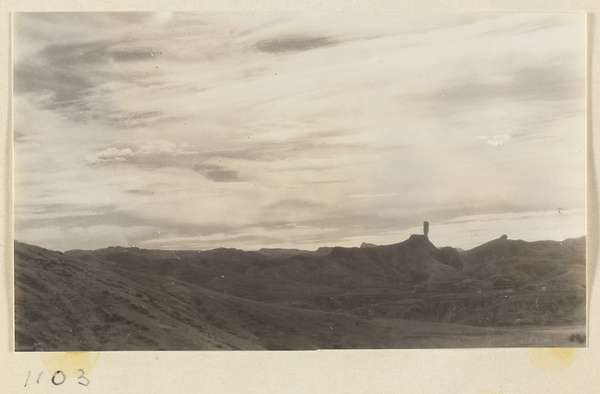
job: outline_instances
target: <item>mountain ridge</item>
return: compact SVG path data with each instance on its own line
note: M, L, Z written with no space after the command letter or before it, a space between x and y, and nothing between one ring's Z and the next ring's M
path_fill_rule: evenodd
M414 235L396 244L359 248L334 247L320 251L280 250L246 251L230 248L219 248L207 251L176 251L115 247L92 250L73 250L62 253L15 241L15 333L17 350L115 350L375 348L502 346L528 346L512 332L519 330L533 331L534 345L554 343L546 337L550 332L567 341L561 330L581 330L585 322L585 237L567 240L526 242L502 237L466 251L448 247L437 248L425 235ZM460 332L486 337L487 343L471 338L468 342Z

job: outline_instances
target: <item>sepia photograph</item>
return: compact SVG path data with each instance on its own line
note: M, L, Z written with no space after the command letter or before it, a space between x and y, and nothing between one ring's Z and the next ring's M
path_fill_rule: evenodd
M14 277L14 345L17 352L494 348L517 347L587 347L586 264L586 14L556 13L244 12L131 12L13 13Z

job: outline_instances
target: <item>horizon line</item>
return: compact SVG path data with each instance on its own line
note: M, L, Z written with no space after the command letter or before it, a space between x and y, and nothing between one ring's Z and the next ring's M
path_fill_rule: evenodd
M357 249L375 247L382 247L396 245L404 242L414 236L420 236L425 237L425 234L412 234L403 241L389 244L376 244L365 242L358 246L347 246L333 245L335 246L324 245L320 246L315 249L305 249L290 247L263 247L255 249L243 249L232 247L221 246L208 249L184 249L162 248L145 248L134 245L111 245L94 249L82 249L76 248L64 250L51 249L40 245L20 241L13 237L13 245L17 243L35 247L55 252L64 253L75 251L96 251L113 248L130 249L135 249L151 251L174 251L197 252L208 252L222 249L229 250L234 250L246 252L258 252L262 250L293 250L301 252L316 252L320 249L331 248ZM562 240L550 239L540 239L529 241L519 238L515 239L509 238L504 238L509 241L520 241L529 243L540 242L556 242L561 243L570 240L582 238L587 238L587 233L576 237L568 237ZM449 247L460 250L465 251L471 250L485 244L505 237L505 233L499 237L491 239L487 241L467 249L462 248L449 245L445 245L440 247ZM368 244L374 246L362 247L363 244ZM429 238L430 243L437 247Z

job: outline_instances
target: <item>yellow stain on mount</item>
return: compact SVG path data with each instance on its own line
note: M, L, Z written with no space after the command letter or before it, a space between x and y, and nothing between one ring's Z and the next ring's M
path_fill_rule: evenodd
M580 350L575 348L532 348L527 350L528 355L534 366L543 371L558 372L562 371L569 367L576 360Z
M52 374L59 370L63 372L68 379L74 379L82 375L80 369L87 373L93 369L100 357L101 352L50 352L48 353L40 353L41 359L48 372Z

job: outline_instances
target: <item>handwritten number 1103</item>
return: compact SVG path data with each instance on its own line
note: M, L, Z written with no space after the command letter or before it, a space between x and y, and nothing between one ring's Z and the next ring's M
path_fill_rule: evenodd
M62 385L66 381L67 377L65 373L61 370L57 370L51 377L50 380L53 385L58 386ZM83 386L88 386L90 383L89 379L85 375L85 371L82 369L78 369L79 375L77 378L77 383ZM31 376L31 371L29 371L25 382L24 387L27 387ZM38 374L36 381L38 385L43 374L43 371Z

